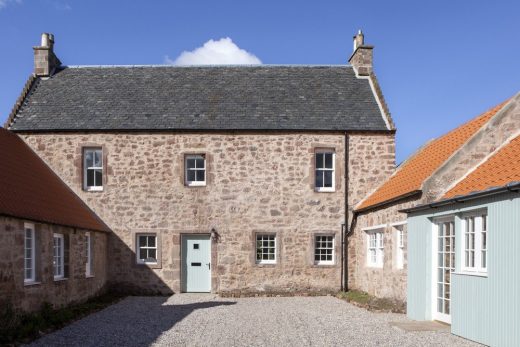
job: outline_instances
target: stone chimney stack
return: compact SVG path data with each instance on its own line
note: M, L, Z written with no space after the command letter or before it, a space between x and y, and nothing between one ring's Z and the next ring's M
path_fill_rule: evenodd
M353 38L353 53L349 59L349 63L354 67L358 76L368 76L372 73L373 69L373 46L369 46L364 44L364 35L360 29L357 34Z
M34 75L42 77L48 77L52 75L57 67L61 66L61 63L54 53L54 35L47 33L43 33L41 37L41 45L33 47L34 53Z

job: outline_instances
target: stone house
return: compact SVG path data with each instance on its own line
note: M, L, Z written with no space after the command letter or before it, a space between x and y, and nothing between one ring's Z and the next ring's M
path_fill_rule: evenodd
M520 130L517 126L516 134L484 159L466 175L457 181L436 201L407 209L409 229L409 258L407 314L413 320L439 320L451 324L450 328L452 333L489 346L520 346L520 331L517 326L520 321L520 299L518 295L520 288L520 258L518 251L520 219Z
M520 128L520 93L506 101L442 136L427 143L397 168L389 178L355 206L353 222L350 227L350 234L348 238L348 279L350 288L361 290L377 296L404 302L407 296L407 249L411 249L407 244L407 215L402 210L432 202L442 197L452 185L466 175L481 161L510 139Z
M104 290L107 277L107 237L110 230L25 143L16 134L0 128L0 219L0 253L2 257L0 263L0 305L12 304L14 310L33 311L39 309L45 301L58 307L73 302L82 301Z
M5 127L18 134L109 227L107 279L110 285L141 292L168 293L176 292L267 293L335 292L345 286L344 269L348 257L343 246L346 228L353 206L385 180L395 169L394 126L372 68L372 46L366 46L361 32L354 37L354 51L347 66L227 66L185 67L163 66L62 66L55 54L53 35L43 34L41 45L34 48L35 68Z

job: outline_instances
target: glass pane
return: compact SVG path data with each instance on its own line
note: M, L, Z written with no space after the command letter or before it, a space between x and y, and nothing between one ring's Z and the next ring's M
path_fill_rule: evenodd
M195 160L196 168L204 168L205 166L204 159L200 158Z
M194 182L196 179L196 175L194 170L188 170L187 173L187 181L190 182Z
M102 171L101 169L97 169L93 171L95 171L94 184L96 186L102 186Z
M93 151L91 150L86 150L85 153L85 164L87 168L93 166Z
M156 249L149 249L148 252L148 260L151 261L156 261L157 257L156 259Z
M320 188L323 187L324 187L323 182L323 171L319 170L317 170L316 173L316 187Z
M94 170L90 169L88 169L87 172L87 183L86 183L88 187L90 187L94 186Z
M325 167L331 169L333 168L333 154L331 153L326 153L325 155L324 153L325 161Z
M196 173L196 181L203 182L205 181L205 171L203 170L197 170Z
M325 171L324 174L324 187L332 187L332 179L333 171Z
M195 159L188 158L186 161L187 168L190 169L195 168Z
M323 168L324 160L324 153L316 153L316 168Z
M156 237L154 236L148 236L148 246L151 247L155 247L156 243Z
M146 237L142 236L140 236L139 239L139 246L141 247L146 246Z
M450 300L445 300L444 303L444 313L448 315L450 314L450 310L449 303L450 305Z
M94 153L94 166L97 167L102 167L102 151L100 150L96 150Z
M437 302L437 308L438 312L442 313L443 311L443 301L442 299L438 299Z
M146 259L146 249L140 249L139 252L139 259L144 260Z

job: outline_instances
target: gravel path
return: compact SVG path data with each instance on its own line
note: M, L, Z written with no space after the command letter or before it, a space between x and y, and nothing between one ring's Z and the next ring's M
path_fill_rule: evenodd
M35 341L31 346L204 346L212 345L224 346L478 346L447 332L404 332L391 327L388 322L406 321L406 317L400 314L372 313L332 297L279 297L230 299L208 294L180 294L169 298L153 297L130 297L116 304L76 322L65 328Z

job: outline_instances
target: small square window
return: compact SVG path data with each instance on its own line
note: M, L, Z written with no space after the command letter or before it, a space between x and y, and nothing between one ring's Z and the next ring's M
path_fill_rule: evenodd
M157 257L157 236L154 234L142 234L137 236L137 243L138 247L137 252L137 263L142 264L158 264Z
M193 243L193 249L198 250L199 248L199 244L195 243L194 245Z

